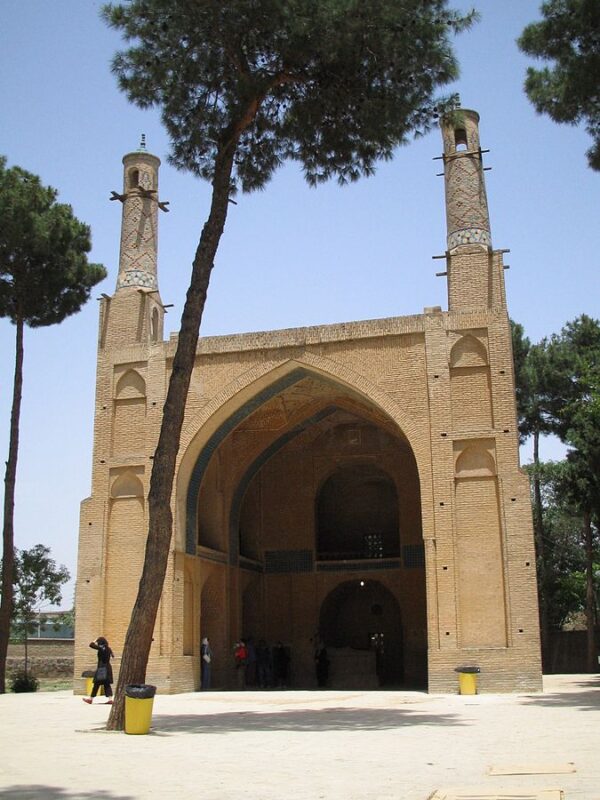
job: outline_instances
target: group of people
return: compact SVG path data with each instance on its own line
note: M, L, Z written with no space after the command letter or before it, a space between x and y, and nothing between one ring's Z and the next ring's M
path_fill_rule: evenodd
M290 651L280 640L270 647L263 638L256 643L250 637L235 643L233 650L239 688L252 688L257 687L261 689L275 688L286 689L290 681ZM112 692L113 675L111 661L114 655L106 638L101 636L88 645L97 652L97 667L94 673L91 695L83 698L84 703L91 704L103 687L106 704L112 704ZM211 675L212 651L208 637L203 637L201 645L201 689L206 690L211 689ZM319 686L327 684L328 661L325 649L323 647L319 654L315 654Z
M262 689L277 688L284 689L289 686L290 664L290 655L289 650L280 640L271 646L262 638L255 644L252 636L235 643L233 650L239 688L256 688Z

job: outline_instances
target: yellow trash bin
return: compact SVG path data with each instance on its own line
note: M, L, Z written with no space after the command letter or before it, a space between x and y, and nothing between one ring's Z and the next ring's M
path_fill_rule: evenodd
M85 694L90 697L92 692L95 672L94 670L87 670L82 673L82 677L86 679L85 690ZM97 696L104 696L104 686L100 686L98 690Z
M151 724L153 702L156 690L155 686L142 684L140 685L129 685L125 687L125 733L130 734L148 734Z
M480 667L464 666L455 669L459 677L459 694L464 695L477 695L477 676L480 672Z

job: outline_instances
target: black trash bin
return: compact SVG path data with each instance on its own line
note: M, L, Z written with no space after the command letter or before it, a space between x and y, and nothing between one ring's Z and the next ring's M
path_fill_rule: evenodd
M473 695L477 694L477 676L481 671L479 667L475 666L463 666L455 668L455 670L459 676L459 694L464 695Z
M153 702L156 691L156 686L143 684L129 685L125 687L125 733L130 734L147 734L150 728L152 714Z

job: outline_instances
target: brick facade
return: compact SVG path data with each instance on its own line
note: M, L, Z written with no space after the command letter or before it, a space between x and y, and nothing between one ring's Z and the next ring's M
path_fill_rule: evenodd
M314 647L320 637L331 656L331 686L412 685L439 692L456 690L455 667L468 663L481 667L481 691L540 690L541 684L535 567L528 481L519 468L510 329L505 300L502 252L492 250L476 114L465 111L460 123L443 123L448 221L448 312L435 307L413 316L201 339L189 392L173 493L174 537L146 678L167 693L200 688L200 637L209 635L213 651L213 687L237 687L231 647L240 636L283 642L290 651L292 686L315 687ZM82 504L77 592L76 677L89 661L88 642L102 633L120 653L143 562L147 516L146 495L177 336L162 341L163 309L156 286L158 159L142 151L126 155L120 273L115 294L101 302L92 493ZM145 230L141 240L130 231Z

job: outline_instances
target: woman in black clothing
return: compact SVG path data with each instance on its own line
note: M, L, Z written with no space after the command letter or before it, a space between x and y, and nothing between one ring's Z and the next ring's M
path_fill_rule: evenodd
M92 692L90 698L83 698L84 702L91 704L96 696L100 686L104 686L104 693L107 698L107 703L112 705L112 689L113 675L110 660L114 655L105 637L98 637L97 641L91 642L89 646L97 651L97 668L94 675Z

